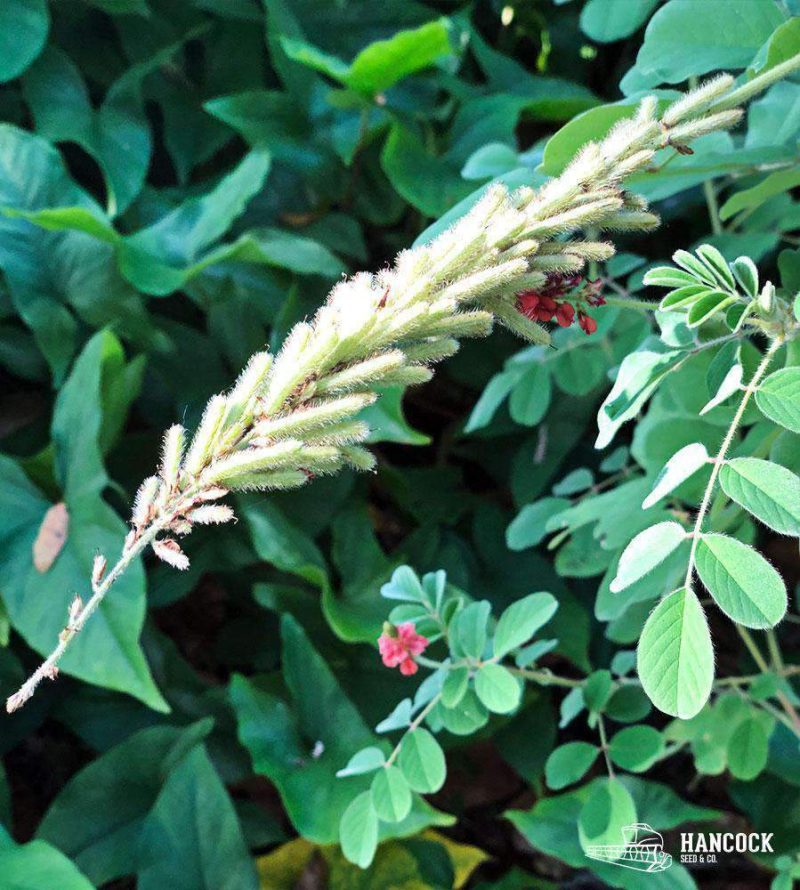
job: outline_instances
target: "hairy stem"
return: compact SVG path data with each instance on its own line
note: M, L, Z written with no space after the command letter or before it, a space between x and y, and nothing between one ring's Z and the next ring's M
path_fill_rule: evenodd
M419 728L425 719L438 703L441 698L441 693L437 693L410 723L400 741L395 747L387 759L384 765L385 768L392 765L399 755L402 745L403 739L410 733Z
M72 640L82 629L88 620L97 609L112 586L126 570L133 560L137 558L151 543L160 531L162 526L154 523L131 547L126 550L102 582L94 591L91 597L60 633L58 645L48 657L13 695L7 698L6 709L10 713L22 706L34 693L40 682L45 678L55 679L59 662Z
M684 585L690 588L695 567L697 549L702 532L702 528L716 484L718 476L750 400L758 387L776 353L783 344L782 338L776 338L769 346L752 378L745 388L742 398L731 422L718 452L713 461L712 471L701 502L691 536L692 542Z

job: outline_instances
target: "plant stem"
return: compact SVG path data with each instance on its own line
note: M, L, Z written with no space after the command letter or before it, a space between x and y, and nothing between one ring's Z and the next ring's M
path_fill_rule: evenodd
M722 234L724 230L720 219L718 202L712 178L704 181L703 188L712 228L712 232L716 235Z
M718 476L748 404L759 384L763 378L774 356L783 343L782 338L776 338L770 345L756 371L747 386L718 452L713 461L712 471L699 509L691 536L692 542L684 586L690 588L695 565L696 554L704 520L709 507Z
M384 764L384 768L391 766L397 758L400 752L403 741L408 734L418 729L424 720L437 704L441 698L441 692L436 694L420 712L410 723L403 736L391 753Z
M713 113L732 108L747 101L753 96L767 89L772 85L800 68L800 52L794 56L774 66L768 70L758 74L738 88L733 90L709 108L707 113Z
M786 716L782 721L789 728L800 738L800 716L795 708L785 693L779 690L774 694L783 708ZM737 624L736 628L756 664L763 673L770 673L770 667L748 630ZM785 669L779 667L778 672L785 676Z
M784 669L784 662L778 641L774 629L770 629L766 631L768 649L772 662L777 673Z
M553 674L547 669L536 670L508 667L507 669L513 674L540 684L544 686L558 686L566 688L575 688L583 686L586 680L581 680L563 677Z
M154 523L126 550L102 582L97 587L90 598L77 614L60 633L58 645L47 658L14 694L8 697L6 704L7 712L11 713L19 708L32 696L40 682L46 678L54 679L57 673L57 666L72 640L82 629L88 620L97 609L114 583L125 571L134 559L140 555L172 517L166 517L162 522Z
M615 780L615 772L609 755L608 746L608 742L603 718L601 714L598 714L598 729L600 737L602 749L607 769L610 778Z
M749 652L755 663L762 673L768 673L770 669L768 664L748 629L736 623L736 629Z
M633 309L641 311L652 312L658 308L658 304L653 302L631 298L607 296L605 299L606 304L610 306L616 306L624 308Z

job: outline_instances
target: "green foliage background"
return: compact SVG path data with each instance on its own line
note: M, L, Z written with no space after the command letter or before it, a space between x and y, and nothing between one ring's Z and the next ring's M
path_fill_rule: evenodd
M648 314L610 306L598 312L599 332L558 331L553 350L523 349L504 333L467 346L423 389L388 392L368 414L380 467L373 478L344 473L290 494L241 498L237 525L194 532L188 572L138 563L115 588L62 662L63 674L17 714L0 718L6 776L0 784L0 886L79 890L95 886L188 890L290 887L304 873L313 886L453 887L468 879L484 887L565 886L573 869L589 869L586 886L636 886L637 875L586 860L575 827L593 782L562 793L586 749L544 766L557 743L596 741L591 714L648 728L680 753L669 761L618 755L637 775L623 779L639 819L662 831L705 821L775 832L776 858L725 864L758 886L787 887L800 840L798 743L783 726L765 728L732 696L719 698L693 722L668 726L637 690L582 701L547 688L529 691L513 716L495 716L471 739L443 733L450 778L443 791L391 828L372 866L362 873L338 852L339 820L362 780L334 777L415 682L382 667L374 645L388 610L378 591L399 565L446 571L450 584L500 611L531 591L551 591L560 607L545 631L555 642L545 662L603 687L632 668L632 651L659 588L615 600L608 588L621 550L654 519L637 512L663 462L687 442L717 444L731 411L697 419L707 367L689 363L618 450L594 451L595 415L614 370L652 331ZM255 350L278 346L291 324L312 313L342 273L384 265L402 248L443 228L488 181L537 185L560 171L586 139L602 136L648 90L668 91L718 69L739 73L800 51L800 8L794 0L542 0L518 3L379 0L5 0L0 9L0 685L9 694L56 640L75 592L85 592L96 550L112 558L121 546L132 493L156 463L161 431L177 419L193 425L210 395L227 387ZM750 106L744 128L701 138L693 151L633 184L658 206L666 226L647 240L630 237L602 274L625 294L644 296L643 272L677 248L711 242L729 259L749 254L774 278L779 250L796 246L800 83L779 82ZM32 549L51 505L64 502L70 519L62 549L46 569L33 565ZM722 631L716 657L733 673L749 667L735 637ZM652 886L703 887L704 874L675 866ZM797 550L762 541L792 584L798 577ZM568 531L546 544L544 522L572 503ZM800 470L798 436L787 432L776 461ZM797 254L780 254L784 287L799 289ZM793 661L799 649L790 624L783 652ZM628 742L637 750L654 740L646 731Z

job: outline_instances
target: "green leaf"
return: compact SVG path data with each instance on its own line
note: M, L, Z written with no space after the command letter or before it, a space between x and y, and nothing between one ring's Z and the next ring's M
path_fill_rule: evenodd
M747 296L754 298L758 295L759 289L759 278L758 269L750 258L746 256L741 256L734 261L731 266L734 275L737 281L744 291Z
M611 592L616 593L624 589L646 575L667 558L686 538L686 531L679 523L672 521L664 521L640 532L627 546L620 557L616 575L610 585Z
M143 890L162 890L167 886L179 890L217 890L224 886L234 886L243 890L258 890L259 881L230 798L204 748L201 744L192 749L172 771L163 786L153 809L146 821L140 838L143 860L139 867L137 886Z
M691 0L670 0L655 13L647 26L644 42L638 54L635 69L637 88L642 89L662 83L679 83L694 75L701 75L714 70L744 68L750 63L754 54L784 20L782 12L772 0L706 0L699 5ZM624 92L630 77L630 73L621 83Z
M570 502L567 498L546 497L524 507L509 525L506 531L506 543L510 550L519 551L535 546L540 543L547 536L547 524L550 519L570 506Z
M369 746L359 751L352 756L345 767L336 772L336 777L341 778L368 773L380 769L385 764L385 757L382 750L374 746Z
M392 574L390 581L382 586L380 592L384 598L409 602L425 602L427 597L416 573L408 566L399 566Z
M590 469L582 467L572 471L555 485L552 490L554 495L561 497L574 495L587 490L594 484L594 475Z
M726 221L738 213L745 210L751 211L757 208L776 195L782 194L800 185L800 171L789 169L775 172L768 175L755 186L737 192L727 199L720 209L720 219Z
M661 601L647 619L640 637L637 655L638 671L643 688L653 703L664 713L684 719L689 719L699 712L709 697L714 677L714 654L706 617L697 597L691 589L683 588L672 593Z
M67 858L56 849L43 841L37 840L21 845L16 845L0 826L0 873L6 886L10 890L94 890L93 885Z
M496 177L516 169L520 166L521 161L516 151L504 143L496 142L487 144L479 148L468 158L461 171L462 178L468 180L483 180Z
M622 424L636 415L662 380L684 356L680 351L669 351L661 353L643 350L628 354L621 363L614 385L598 411L598 436L594 446L599 449L607 447Z
M335 79L352 90L371 96L386 90L403 78L429 66L439 58L451 52L446 19L440 19L409 30L400 31L388 39L374 42L361 51L350 65L339 58L323 51L307 42L291 37L281 37L281 44L289 58L315 69Z
M412 805L412 796L408 783L400 770L394 766L389 766L380 770L375 776L372 782L371 791L373 806L378 817L385 822L393 823L400 822L408 816Z
M138 842L145 820L158 797L165 779L174 767L212 728L211 720L205 719L185 729L167 726L147 728L137 732L86 766L67 783L50 806L38 829L37 836L59 847L98 886L136 871Z
M600 106L578 114L550 138L545 147L542 163L542 170L549 176L559 176L584 145L591 141L602 140L611 130L615 124L635 113L636 103L627 102Z
M488 711L478 698L473 689L468 688L457 704L448 707L443 703L434 711L447 731L455 735L464 736L472 735L488 723L489 715Z
M587 678L583 691L583 695L586 708L591 712L599 713L603 711L612 693L613 685L611 673L605 669L601 669L592 672Z
M125 238L120 244L119 263L124 276L141 291L155 295L166 295L178 289L205 268L235 255L238 249L251 257L253 248L249 237L245 236L243 241L207 251L229 228L235 219L241 215L250 199L261 190L270 168L271 158L268 152L254 148L216 187L200 198L191 198L153 224Z
M54 46L48 46L24 77L24 91L34 117L38 134L54 142L72 142L78 144L94 158L101 168L106 183L108 212L113 216L124 211L141 191L151 159L152 141L141 93L141 84L145 77L170 61L180 47L179 42L154 54L150 59L129 69L110 86L101 105L96 110L91 104L88 91L80 72L66 54Z
M49 16L46 0L6 0L0 7L0 82L5 82L19 76L34 60L39 54L44 46L49 28Z
M652 727L645 725L627 727L616 733L610 741L609 748L609 755L614 763L621 768L634 772L644 772L657 761L663 751L664 745L662 734Z
M736 297L722 290L713 290L704 294L693 302L687 313L687 323L690 328L697 327L723 311L729 306L737 301Z
M16 214L35 214L53 203L79 208L83 218L93 219L95 228L107 229L101 210L94 200L71 180L58 152L45 140L6 124L0 124L0 208L12 208L16 215L0 214L0 262L15 309L34 335L38 346L53 371L56 385L60 384L78 343L78 323L76 313L99 327L113 320L116 325L147 340L151 335L149 322L140 301L118 273L112 247L78 231L48 232L34 226Z
M534 362L512 388L509 400L509 409L512 419L523 426L534 426L540 422L547 412L550 403L552 390L550 373L545 365Z
M460 173L461 165L454 158L433 155L415 132L398 123L392 127L381 154L381 166L396 192L424 214L431 217L441 216L469 195L473 188L472 184L462 179Z
M704 415L739 390L743 377L743 369L741 361L741 347L738 342L733 341L724 345L714 357L708 368L706 382L711 398L701 410L700 415Z
M669 459L655 480L652 490L642 504L642 509L648 509L680 485L708 463L709 457L706 447L701 443L692 443L683 447Z
M370 792L366 791L358 795L349 805L342 815L339 827L339 840L344 856L351 862L364 869L368 868L372 861L377 847L378 835L378 818L374 808Z
M751 547L733 538L719 534L704 534L698 543L696 555L696 562L698 574L722 611L736 622L750 628L763 629L775 626L782 619L787 607L787 594L782 578L766 559Z
M726 494L767 526L782 534L800 537L800 477L778 464L755 458L735 458L724 463L719 473L720 483Z
M590 846L616 846L620 849L623 827L636 823L636 811L634 801L629 792L622 783L614 779L597 779L592 784L590 793L582 807L578 821L578 832L581 845L585 851Z
M769 736L762 721L754 716L750 716L741 721L736 727L730 737L727 750L728 766L732 776L743 781L752 781L763 771L767 764L769 749Z
M486 600L478 602L470 603L458 612L451 622L449 629L451 644L454 654L475 658L482 658L486 644L488 623L491 612L491 604Z
M760 410L769 418L787 429L800 433L800 367L787 367L779 370L769 375L761 384L756 391L756 402Z
M674 288L681 288L696 285L697 281L694 275L682 269L676 268L673 266L662 266L652 268L646 272L643 279L643 283L648 286L654 286Z
M398 32L389 39L375 42L360 52L353 61L345 82L348 88L371 95L384 91L405 77L430 66L438 59L451 53L446 19L438 19L416 28Z
M603 43L615 42L631 35L645 22L658 4L660 0L589 0L581 11L580 22L581 28L590 39Z
M479 668L475 676L475 690L478 697L487 709L495 713L505 714L510 713L518 707L521 700L522 688L520 681L516 678L505 668L500 665L492 663L486 663Z
M418 728L403 736L398 761L398 765L411 789L423 794L434 793L440 789L444 783L446 775L446 764L444 754L436 739L426 729Z
M442 686L441 695L442 705L446 708L452 708L456 706L460 703L467 691L469 684L469 670L466 666L465 667L453 668L448 671Z
M558 608L558 601L550 593L540 592L531 594L510 605L500 616L495 632L493 646L495 658L500 659L529 640L535 633L549 621Z
M545 774L547 785L554 790L559 790L581 779L592 766L600 752L599 748L586 742L577 741L567 743L554 749L547 759L545 766Z
M358 419L367 423L370 428L369 443L390 442L408 445L426 445L430 443L430 437L413 428L406 419L403 409L403 401L404 387L398 386L387 387L381 392L378 401L364 409L358 414Z

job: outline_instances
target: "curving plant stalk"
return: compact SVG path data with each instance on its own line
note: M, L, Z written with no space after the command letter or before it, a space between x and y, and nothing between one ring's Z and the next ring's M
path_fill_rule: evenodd
M660 223L644 199L623 189L624 179L648 168L658 150L672 147L681 153L697 137L735 126L744 114L738 106L800 66L800 55L775 66L736 89L732 76L723 73L677 100L659 117L655 97L645 97L635 115L617 124L603 141L587 143L561 175L537 190L523 188L513 193L494 185L462 219L430 243L401 253L393 267L374 274L360 273L336 285L314 318L293 327L278 354L256 353L230 392L212 397L190 442L182 426L173 426L165 435L160 473L144 481L134 504L131 529L117 564L104 576L105 558L97 558L90 597L85 604L77 597L54 652L6 703L9 712L23 705L44 677L55 677L61 656L133 559L151 546L158 557L181 570L189 561L173 535L186 535L195 524L220 523L233 519L232 509L216 502L232 491L290 489L347 465L363 471L374 467L374 457L362 445L370 430L356 415L377 398L376 388L388 384L413 385L431 378L431 365L457 352L460 337L488 336L495 320L529 341L547 343L547 331L520 311L519 293L544 287L556 276L579 273L587 263L607 260L615 253L612 242L570 238L577 232L648 231Z

